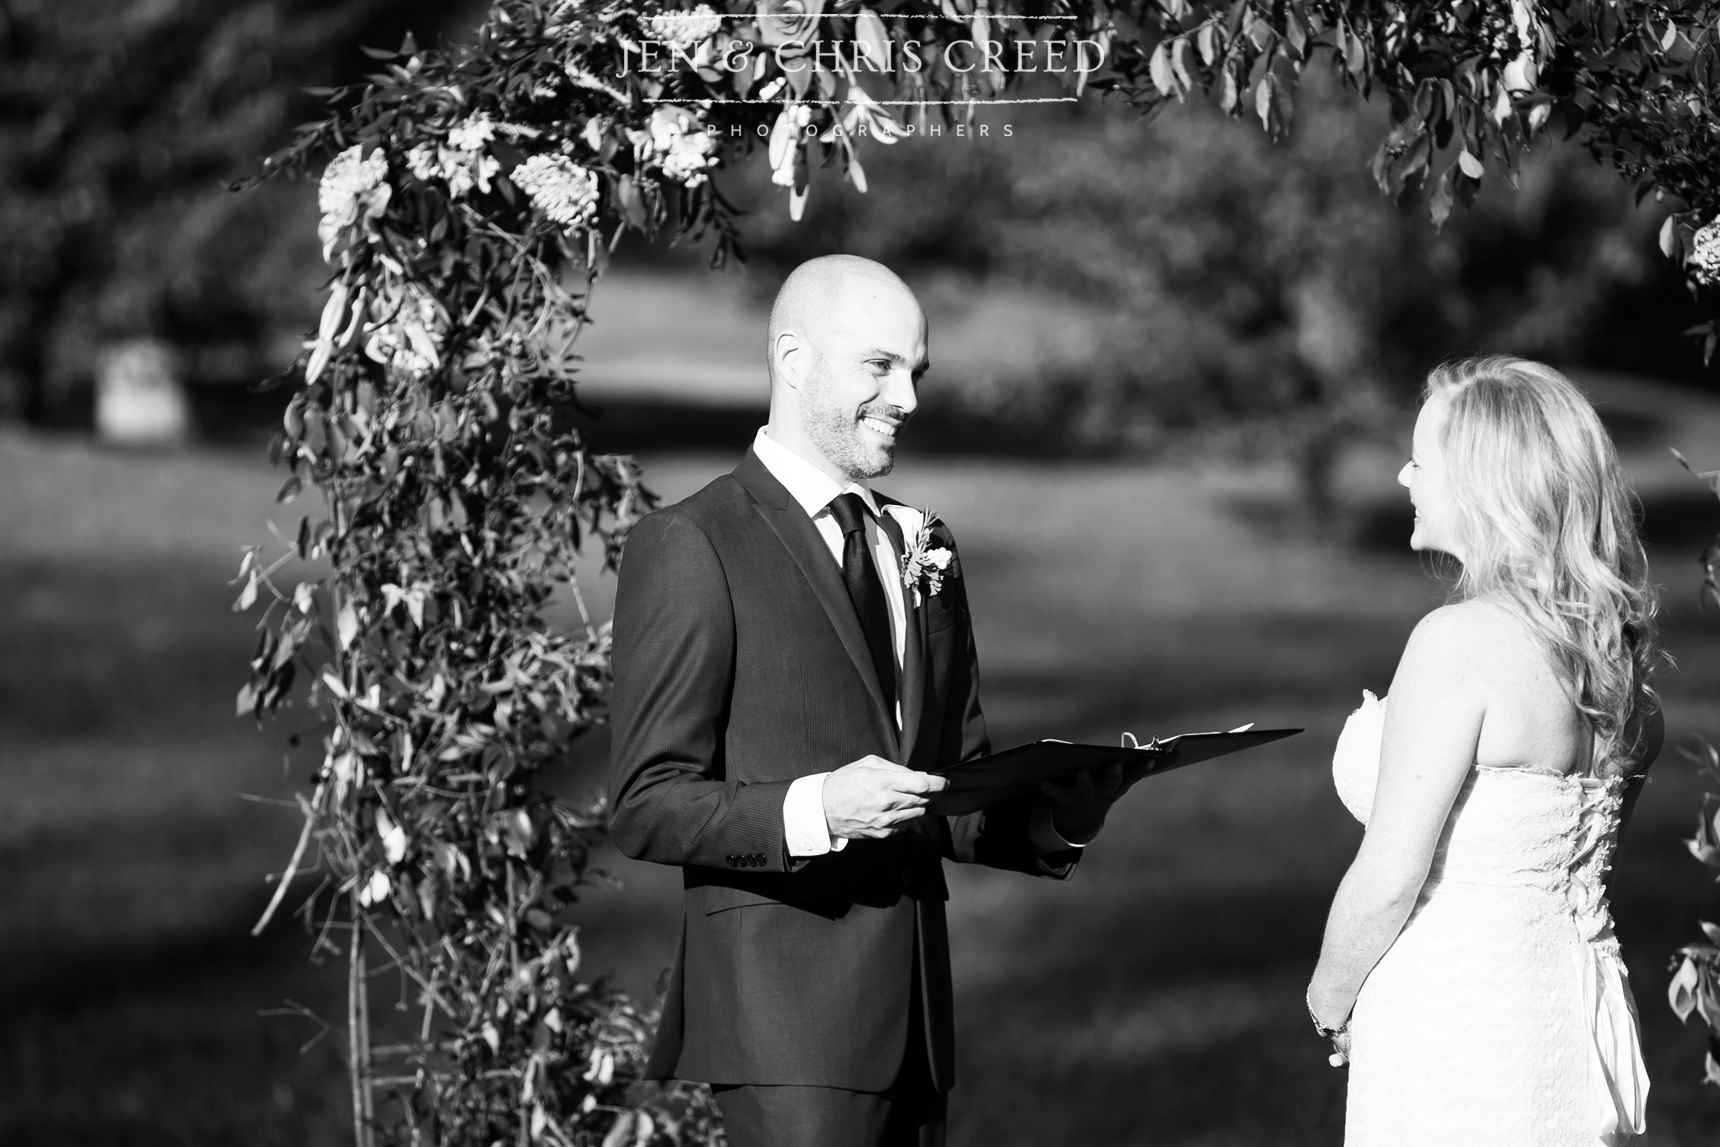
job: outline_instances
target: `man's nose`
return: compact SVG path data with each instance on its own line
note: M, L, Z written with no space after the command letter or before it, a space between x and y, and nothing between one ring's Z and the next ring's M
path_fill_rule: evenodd
M910 373L899 370L891 372L887 379L882 396L884 400L901 412L903 417L910 416L918 407L917 389Z

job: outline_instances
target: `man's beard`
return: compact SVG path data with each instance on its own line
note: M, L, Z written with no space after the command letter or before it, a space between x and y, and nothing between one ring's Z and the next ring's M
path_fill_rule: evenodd
M865 439L859 420L871 414L899 426L905 422L899 410L888 403L873 400L852 414L837 404L816 404L804 409L804 430L826 459L851 480L871 479L889 474L894 466L894 443L875 445Z

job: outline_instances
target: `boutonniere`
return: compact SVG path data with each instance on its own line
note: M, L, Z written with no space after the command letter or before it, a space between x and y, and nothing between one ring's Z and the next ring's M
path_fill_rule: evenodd
M908 507L892 505L889 509L902 525L907 548L902 564L902 576L905 588L912 594L912 603L916 608L927 598L941 593L954 553L943 540L932 532L939 519L929 510L915 510Z

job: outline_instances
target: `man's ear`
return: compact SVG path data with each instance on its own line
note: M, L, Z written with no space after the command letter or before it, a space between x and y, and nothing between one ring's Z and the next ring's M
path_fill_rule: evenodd
M778 333L770 348L771 359L776 377L794 390L800 390L810 364L811 351L799 334L792 330L785 330Z

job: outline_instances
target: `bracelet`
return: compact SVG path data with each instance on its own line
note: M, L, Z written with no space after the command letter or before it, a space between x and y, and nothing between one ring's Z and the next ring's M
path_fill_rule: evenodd
M1318 1033L1324 1038L1331 1040L1348 1032L1350 1020L1346 1017L1342 1024L1335 1028L1325 1025L1315 1012L1311 1000L1311 988L1305 995L1305 1002L1311 1019Z

